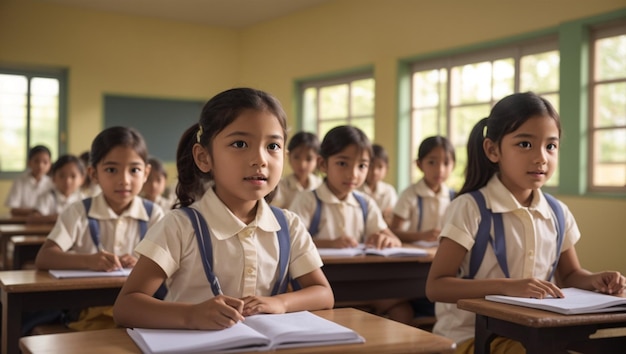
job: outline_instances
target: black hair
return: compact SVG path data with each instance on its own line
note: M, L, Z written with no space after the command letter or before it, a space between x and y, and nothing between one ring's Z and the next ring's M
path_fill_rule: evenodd
M438 135L425 138L421 143L418 149L417 158L418 161L422 160L434 149L439 147L443 148L444 152L450 154L453 162L456 162L455 150L452 144L449 139L443 136Z
M49 148L43 145L36 145L29 149L27 156L27 160L29 161L36 155L40 153L46 153L50 158L51 156L51 152Z
M288 151L292 151L299 147L305 147L313 150L316 154L320 154L320 143L318 138L315 134L308 132L301 131L297 133L291 138L287 147Z
M127 127L116 126L114 127L106 128L95 137L92 143L89 155L89 160L90 166L94 167L114 148L120 146L132 148L143 161L147 163L148 157L148 152L146 144L141 134L133 128Z
M368 152L371 158L373 155L371 142L362 130L354 126L346 125L333 127L331 130L327 132L321 144L320 152L320 156L325 160L334 155L340 152L350 145L355 145L360 149Z
M470 134L467 145L468 156L465 182L458 195L480 189L485 186L494 174L498 172L499 168L497 164L488 159L483 147L483 142L486 137L499 146L504 136L513 132L531 118L544 115L548 115L555 120L560 136L561 132L560 117L549 101L532 92L512 94L502 99L494 105L488 117L482 119L475 125Z
M286 140L286 115L279 101L273 96L266 92L250 88L234 88L222 92L213 97L206 103L202 110L199 122L191 126L183 133L178 146L176 156L178 176L178 181L176 192L179 201L176 206L187 206L193 203L197 197L203 194L205 183L213 179L212 172L204 173L196 166L193 155L193 147L197 142L207 149L212 159L212 144L214 137L239 117L243 111L248 110L267 111L278 118ZM264 197L271 202L273 192Z
M50 174L53 175L59 170L63 167L68 164L75 163L81 175L85 176L85 166L81 160L81 159L74 155L66 154L59 157L54 163L51 167Z
M148 162L151 166L151 172L157 173L167 178L167 172L164 167L162 163L158 158L154 157L149 157Z
M372 147L372 160L376 159L380 159L381 160L387 165L389 165L389 160L388 155L386 151L382 145L378 144L373 144Z

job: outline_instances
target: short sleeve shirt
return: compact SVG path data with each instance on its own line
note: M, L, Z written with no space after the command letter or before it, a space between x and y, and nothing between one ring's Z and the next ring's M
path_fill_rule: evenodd
M301 192L314 190L320 186L323 181L319 176L312 174L309 175L308 180L308 186L305 190L299 182L294 174L290 174L290 175L283 177L279 183L276 190L276 194L271 204L278 207L283 208L289 207L296 195Z
M51 179L49 176L45 175L38 181L33 177L29 170L14 180L6 200L5 205L9 208L30 208L35 209L37 200L39 196L47 192L54 187Z
M365 182L360 188L361 191L370 196L375 200L381 210L386 210L394 208L398 198L395 188L391 185L382 181L378 181L376 186L376 190L372 191L370 187Z
M152 227L155 223L163 217L163 211L158 205L154 205L151 215L147 214L141 198L135 197L128 208L118 216L108 205L102 193L92 199L89 215L97 220L99 225L99 242L105 250L120 256L126 254L134 254L134 249L140 239L140 233L138 219L148 222L148 228ZM97 253L97 246L92 239L88 224L88 219L82 200L72 204L60 214L55 225L48 236L48 239L53 240L64 252L73 252L81 254Z
M210 187L200 200L190 205L203 215L208 225L213 251L213 271L218 280L225 295L239 298L252 295L269 296L279 275L278 262L280 251L276 232L281 228L269 205L263 200L258 201L256 219L248 225L239 220L222 202ZM161 267L168 277L166 284L168 288L167 301L197 303L204 301L214 296L204 270L194 230L186 214L182 210L176 209L167 213L163 220L150 229L145 238L136 248L137 253L149 258ZM322 261L306 229L297 216L289 211L283 210L288 223L290 238L290 258L288 268L289 275L295 279L322 267Z
M441 229L444 214L450 202L450 190L446 185L442 185L438 193L429 188L423 179L405 189L401 194L394 208L394 214L407 221L403 224L404 231L423 231L431 230L436 228ZM422 197L422 211L418 207L418 196ZM420 230L418 227L421 212L422 221Z
M379 232L388 228L383 218L382 213L375 201L370 197L363 193L358 191L353 192L361 195L366 202L368 209L364 223L363 211L359 203L351 192L344 200L339 200L328 188L327 184L323 183L316 191L317 194L322 203L318 230L318 234L313 236L323 240L334 240L344 235L355 238L360 243L364 242L364 235L370 235ZM300 217L305 225L309 228L318 203L313 192L309 191L298 194L291 205L290 209Z
M556 226L552 210L541 191L534 189L532 202L529 207L522 206L495 175L480 191L484 195L487 208L502 214L506 243L507 265L511 278L530 278L546 279L549 275L556 256ZM446 237L469 250L462 262L459 277L469 273L469 259L480 220L480 212L472 195L464 194L455 198L444 218L444 226L439 237ZM472 313L457 309L456 304L436 303L437 322L434 328L434 333L445 336L459 342L474 337L474 325L475 317ZM492 248L488 246L481 265L475 278L479 279L504 278L505 276L498 263ZM569 210L563 203L559 202L564 210L565 228L563 243L561 252L570 249L580 238L580 232L573 216Z
M80 192L76 192L66 197L66 196L59 192L55 189L51 189L46 193L41 194L37 199L36 208L38 212L42 215L58 215L62 213L68 206L78 201L82 200L82 196Z

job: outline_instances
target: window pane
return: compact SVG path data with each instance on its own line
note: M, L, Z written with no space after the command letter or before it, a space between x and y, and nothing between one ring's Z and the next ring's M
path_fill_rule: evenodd
M315 122L317 115L317 88L308 88L304 91L303 98L303 118L304 122Z
M446 71L442 69L443 70L432 70L413 73L413 107L416 108L437 107L442 101L439 96L442 85L445 89L446 77Z
M348 124L347 120L343 119L339 120L331 120L319 121L318 134L320 141L322 140L328 131L335 127L340 125L344 125Z
M626 49L626 34L618 36L597 40L595 47L595 58L596 62L595 73L596 80L608 80L616 78L622 78L626 77Z
M374 86L374 79L369 78L367 79L353 81L351 86L352 102L352 116L372 116L374 113L374 101L375 97Z
M613 129L607 130L596 131L594 135L594 162L593 185L608 186L622 187L626 186L626 129Z
M0 149L0 167L2 171L9 172L14 172L23 171L26 167L27 139L26 129L27 123L27 99L26 95L28 88L28 82L26 76L0 74L0 139L2 142L2 149Z
M461 66L453 67L451 71L451 91L452 97L450 98L452 106L466 103L485 102L491 100L491 88L492 66L490 62L483 62L481 63L469 64Z
M508 59L496 60L493 64L493 92L491 96L493 100L498 100L513 93L514 93L515 71L515 62L513 58L506 58Z
M342 85L327 86L320 89L320 114L319 119L323 120L339 118L344 118L348 116L348 84L340 84Z
M31 82L31 108L30 145L44 145L50 148L53 157L58 155L57 147L58 135L58 118L59 109L58 105L59 83L58 79L42 78L33 78Z
M626 126L626 82L620 83L597 85L594 93L595 102L594 103L594 127Z
M357 127L363 131L371 141L374 141L375 135L374 118L372 117L368 117L366 118L352 119L351 124Z
M489 115L490 109L490 105L486 104L467 107L455 108L451 109L451 140L454 146L466 145L471 131L472 129L479 120Z
M520 91L549 92L559 91L559 71L560 57L557 50L548 52L526 56L521 58L520 65Z

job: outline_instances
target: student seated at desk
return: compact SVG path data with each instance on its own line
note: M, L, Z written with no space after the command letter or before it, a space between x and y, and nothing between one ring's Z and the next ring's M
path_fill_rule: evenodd
M471 132L468 142L468 160L465 184L448 209L440 237L440 244L429 273L426 288L427 297L436 302L437 321L432 332L457 341L457 353L473 353L475 316L471 313L457 309L456 301L466 298L481 298L491 294L538 298L564 296L553 280L557 275L561 286L593 290L611 294L621 293L626 285L625 277L616 271L592 273L580 267L574 245L580 238L580 232L570 211L563 203L544 193L540 189L551 176L557 166L561 132L559 115L547 100L533 93L515 93L500 100L492 109L490 115L477 123ZM491 345L491 353L525 353L523 346L512 339L496 338ZM496 248L488 247L492 233L495 240Z
M28 153L27 171L15 180L12 185L6 200L5 205L11 209L11 214L15 216L24 216L31 215L35 210L36 202L39 195L48 192L52 186L51 178L47 175L50 169L51 163L51 152L46 146L38 145L31 148Z
M339 126L330 130L322 140L319 167L326 176L324 183L314 191L301 192L295 198L290 209L300 216L305 225L309 225L309 231L317 247L332 248L356 247L361 242L377 248L400 247L402 243L388 228L376 203L371 197L355 190L365 181L372 153L371 143L365 134L358 128L351 126ZM410 322L413 316L411 306L405 301L388 300L371 303L377 313L386 315L393 319L406 323Z
M366 179L359 189L373 198L383 213L383 217L386 223L390 226L393 216L393 209L397 202L398 197L395 188L390 184L383 181L387 173L389 165L389 160L388 155L384 147L378 144L372 144L372 159L369 166Z
M149 231L146 237L135 249L141 256L121 290L114 307L115 321L122 326L151 328L222 329L232 326L246 316L261 313L278 313L332 308L334 303L332 290L321 268L322 262L306 229L297 216L289 211L271 207L266 200L278 183L283 169L283 149L286 133L286 116L279 102L268 93L248 88L237 88L222 92L209 100L203 108L199 123L192 126L183 134L177 152L178 185L177 196L182 207L171 211ZM164 282L168 291L163 301L152 296ZM288 279L294 279L300 289L287 293ZM205 191L207 178L213 181Z
M94 140L91 149L91 177L102 187L102 193L92 198L74 203L62 212L36 258L36 267L43 270L54 269L87 269L99 271L110 271L121 268L132 268L138 260L133 250L142 237L144 231L162 218L163 212L161 208L137 196L150 170L147 160L148 156L146 145L140 134L131 128L119 127L111 127L98 134ZM94 329L114 327L111 311L92 309L84 310L80 318L109 316L109 320L92 324L85 322L70 323L70 327L76 329Z
M28 223L52 223L56 221L58 215L71 204L82 199L82 195L80 192L80 187L83 181L85 174L85 168L79 158L73 155L63 155L53 164L50 172L52 177L53 187L46 193L41 194L38 198L36 204L36 211L27 220Z
M160 206L165 211L171 210L174 203L169 195L167 198L164 194L166 188L167 178L167 173L163 165L160 160L152 156L148 161L151 168L149 175L141 190L140 196L153 202Z

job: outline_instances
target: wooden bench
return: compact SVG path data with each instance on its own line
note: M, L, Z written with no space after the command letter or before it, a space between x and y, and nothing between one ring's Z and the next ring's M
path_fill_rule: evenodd
M28 262L33 263L41 246L46 241L46 236L12 236L9 241L8 250L11 250L12 260L11 259L12 269L23 269Z

